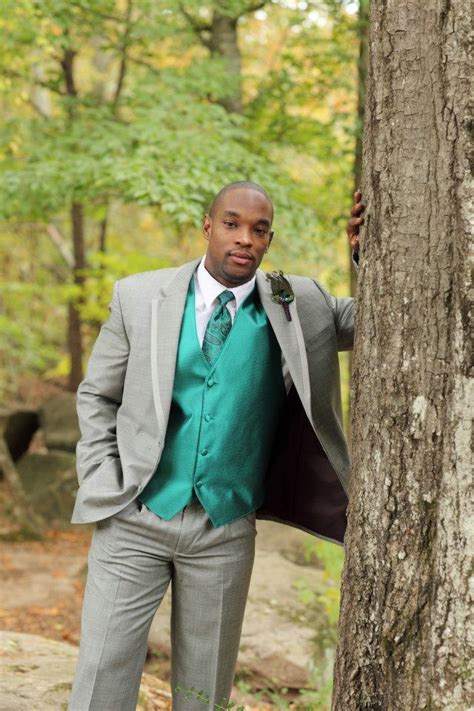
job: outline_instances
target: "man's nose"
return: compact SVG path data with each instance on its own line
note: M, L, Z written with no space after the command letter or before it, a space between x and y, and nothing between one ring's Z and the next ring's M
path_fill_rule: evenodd
M242 228L237 236L237 241L241 244L251 244L252 241L250 229L244 228Z

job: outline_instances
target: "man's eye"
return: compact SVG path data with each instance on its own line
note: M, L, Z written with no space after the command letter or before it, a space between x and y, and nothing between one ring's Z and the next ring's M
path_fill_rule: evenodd
M228 227L235 227L236 225L235 223L228 221L224 221L224 224Z
M257 234L262 235L266 235L266 230L261 228L258 228L255 230Z

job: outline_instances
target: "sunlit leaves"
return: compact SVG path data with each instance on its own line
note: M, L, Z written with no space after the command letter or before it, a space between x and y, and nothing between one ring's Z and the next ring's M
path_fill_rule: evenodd
M355 120L355 23L338 0L268 2L260 12L245 14L252 0L198 2L177 0L3 0L0 27L3 51L0 60L0 99L4 121L0 128L0 215L12 225L9 246L15 257L22 251L15 225L33 225L32 234L45 234L49 221L60 226L63 241L70 240L69 209L73 200L85 206L87 252L90 263L80 309L90 341L105 313L111 278L156 266L146 255L164 253L175 263L203 248L188 245L198 236L202 216L215 193L228 181L248 179L264 184L275 202L275 237L264 266L325 275L337 289L345 266L344 215L349 207ZM242 60L243 114L228 114L218 102L232 95L233 87L226 63L206 48L189 22L189 17L202 28L210 23L215 10L237 16ZM38 309L43 315L53 303L60 316L44 330L45 343L60 343L59 333L71 293L40 291L28 300L25 291L18 295L19 319L27 325ZM35 257L35 268L27 278L38 284L67 282L72 276L51 242L41 237L42 248ZM114 243L119 266L106 261L99 269L93 263L102 221L107 214L109 231L120 237ZM146 211L154 224L143 241L143 264L131 257L141 218ZM74 91L65 83L64 64L65 51L72 52ZM17 285L23 277L16 258L9 265L5 277ZM125 225L117 221L118 205L129 208L130 222ZM16 306L9 295L7 312L11 318ZM123 86L116 98L119 78L123 69Z

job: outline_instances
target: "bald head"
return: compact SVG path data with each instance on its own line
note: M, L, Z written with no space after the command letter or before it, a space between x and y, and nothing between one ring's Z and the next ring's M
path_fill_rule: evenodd
M214 198L209 209L209 215L213 217L219 204L224 196L231 191L238 189L245 189L252 190L259 193L265 197L271 208L272 221L273 219L273 204L267 192L259 184L249 181L237 181L228 184L222 188Z

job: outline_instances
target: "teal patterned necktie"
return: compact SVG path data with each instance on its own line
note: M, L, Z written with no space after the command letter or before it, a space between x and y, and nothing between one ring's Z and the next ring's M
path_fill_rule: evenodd
M231 291L226 290L217 297L219 304L216 308L211 316L207 325L202 346L202 352L211 366L217 358L233 323L229 312L226 307L227 303L236 298Z

